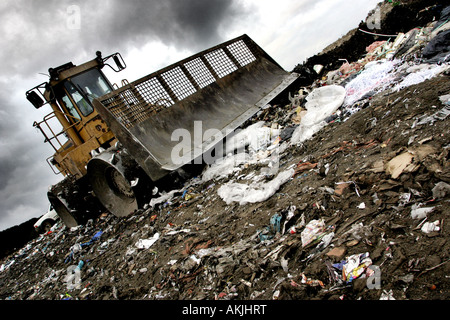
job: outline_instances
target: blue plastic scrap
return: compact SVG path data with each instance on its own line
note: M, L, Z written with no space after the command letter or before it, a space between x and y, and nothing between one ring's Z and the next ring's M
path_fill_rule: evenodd
M95 242L95 241L99 240L101 236L103 233L104 232L100 230L87 242L80 244L81 247L88 246ZM67 257L64 262L66 263L70 261L72 261L74 253L73 250Z
M280 213L277 213L273 215L270 220L271 228L273 233L276 234L276 233L281 231L281 221L282 217Z
M91 245L91 244L99 239L103 233L104 232L100 230L100 231L97 232L91 239L91 240L85 243L81 244L82 248L84 246Z
M271 217L270 222L270 226L266 226L265 228L266 229L259 232L259 237L260 241L271 240L276 234L276 233L281 231L281 222L282 216L280 213L276 213Z

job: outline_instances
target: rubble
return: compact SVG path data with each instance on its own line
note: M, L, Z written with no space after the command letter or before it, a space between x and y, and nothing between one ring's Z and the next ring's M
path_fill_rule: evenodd
M70 229L56 223L52 229L0 262L0 299L104 300L121 299L175 300L332 299L360 300L449 299L449 191L450 187L448 98L441 98L450 92L448 61L432 64L420 54L430 40L434 25L425 25L397 35L394 39L373 42L359 61L346 62L289 97L287 105L269 106L256 115L234 139L224 157L207 167L202 174L185 182L184 187L161 194L156 189L151 204L122 219L107 213L83 226ZM329 100L313 105L322 94ZM421 74L421 81L410 79ZM236 147L240 153L231 153Z

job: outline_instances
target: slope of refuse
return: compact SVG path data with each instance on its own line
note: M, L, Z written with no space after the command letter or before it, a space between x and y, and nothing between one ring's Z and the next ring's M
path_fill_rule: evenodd
M415 28L390 39L372 43L358 61L346 61L337 69L323 72L318 80L290 95L290 104L268 106L247 123L233 138L227 140L227 156L206 167L201 174L187 181L182 188L168 192L154 191L154 197L147 207L121 219L106 213L82 226L69 229L58 223L48 232L0 262L0 299L89 299L93 300L132 299L220 299L342 299L346 300L411 299L449 299L449 219L450 195L449 134L450 96L448 31L450 24L436 22Z

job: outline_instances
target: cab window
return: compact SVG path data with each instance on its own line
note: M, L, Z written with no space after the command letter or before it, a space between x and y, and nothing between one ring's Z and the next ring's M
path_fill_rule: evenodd
M81 118L78 112L72 102L66 94L65 93L62 97L62 101L64 104L67 110L70 114L72 116L70 120L72 120L72 122L77 122L82 119Z
M78 107L78 108L83 115L84 116L86 116L93 112L93 108L92 106L83 96L70 82L66 82L65 85L67 91L72 97Z

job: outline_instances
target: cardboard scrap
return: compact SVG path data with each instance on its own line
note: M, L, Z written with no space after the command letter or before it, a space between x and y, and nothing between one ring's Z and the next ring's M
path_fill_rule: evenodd
M332 249L326 254L329 257L334 257L338 259L340 259L344 256L346 252L346 248L344 247L336 247Z
M405 152L395 157L388 162L386 166L386 173L390 174L393 179L397 179L402 173L408 172L412 172L416 171L419 167L421 162L427 157L431 154L435 154L438 150L436 148L430 145L425 144L418 147L412 148Z
M395 157L388 162L386 168L386 173L390 174L393 179L397 179L402 173L407 172L413 172L418 167L417 165L412 163L414 156L409 152L405 152Z

